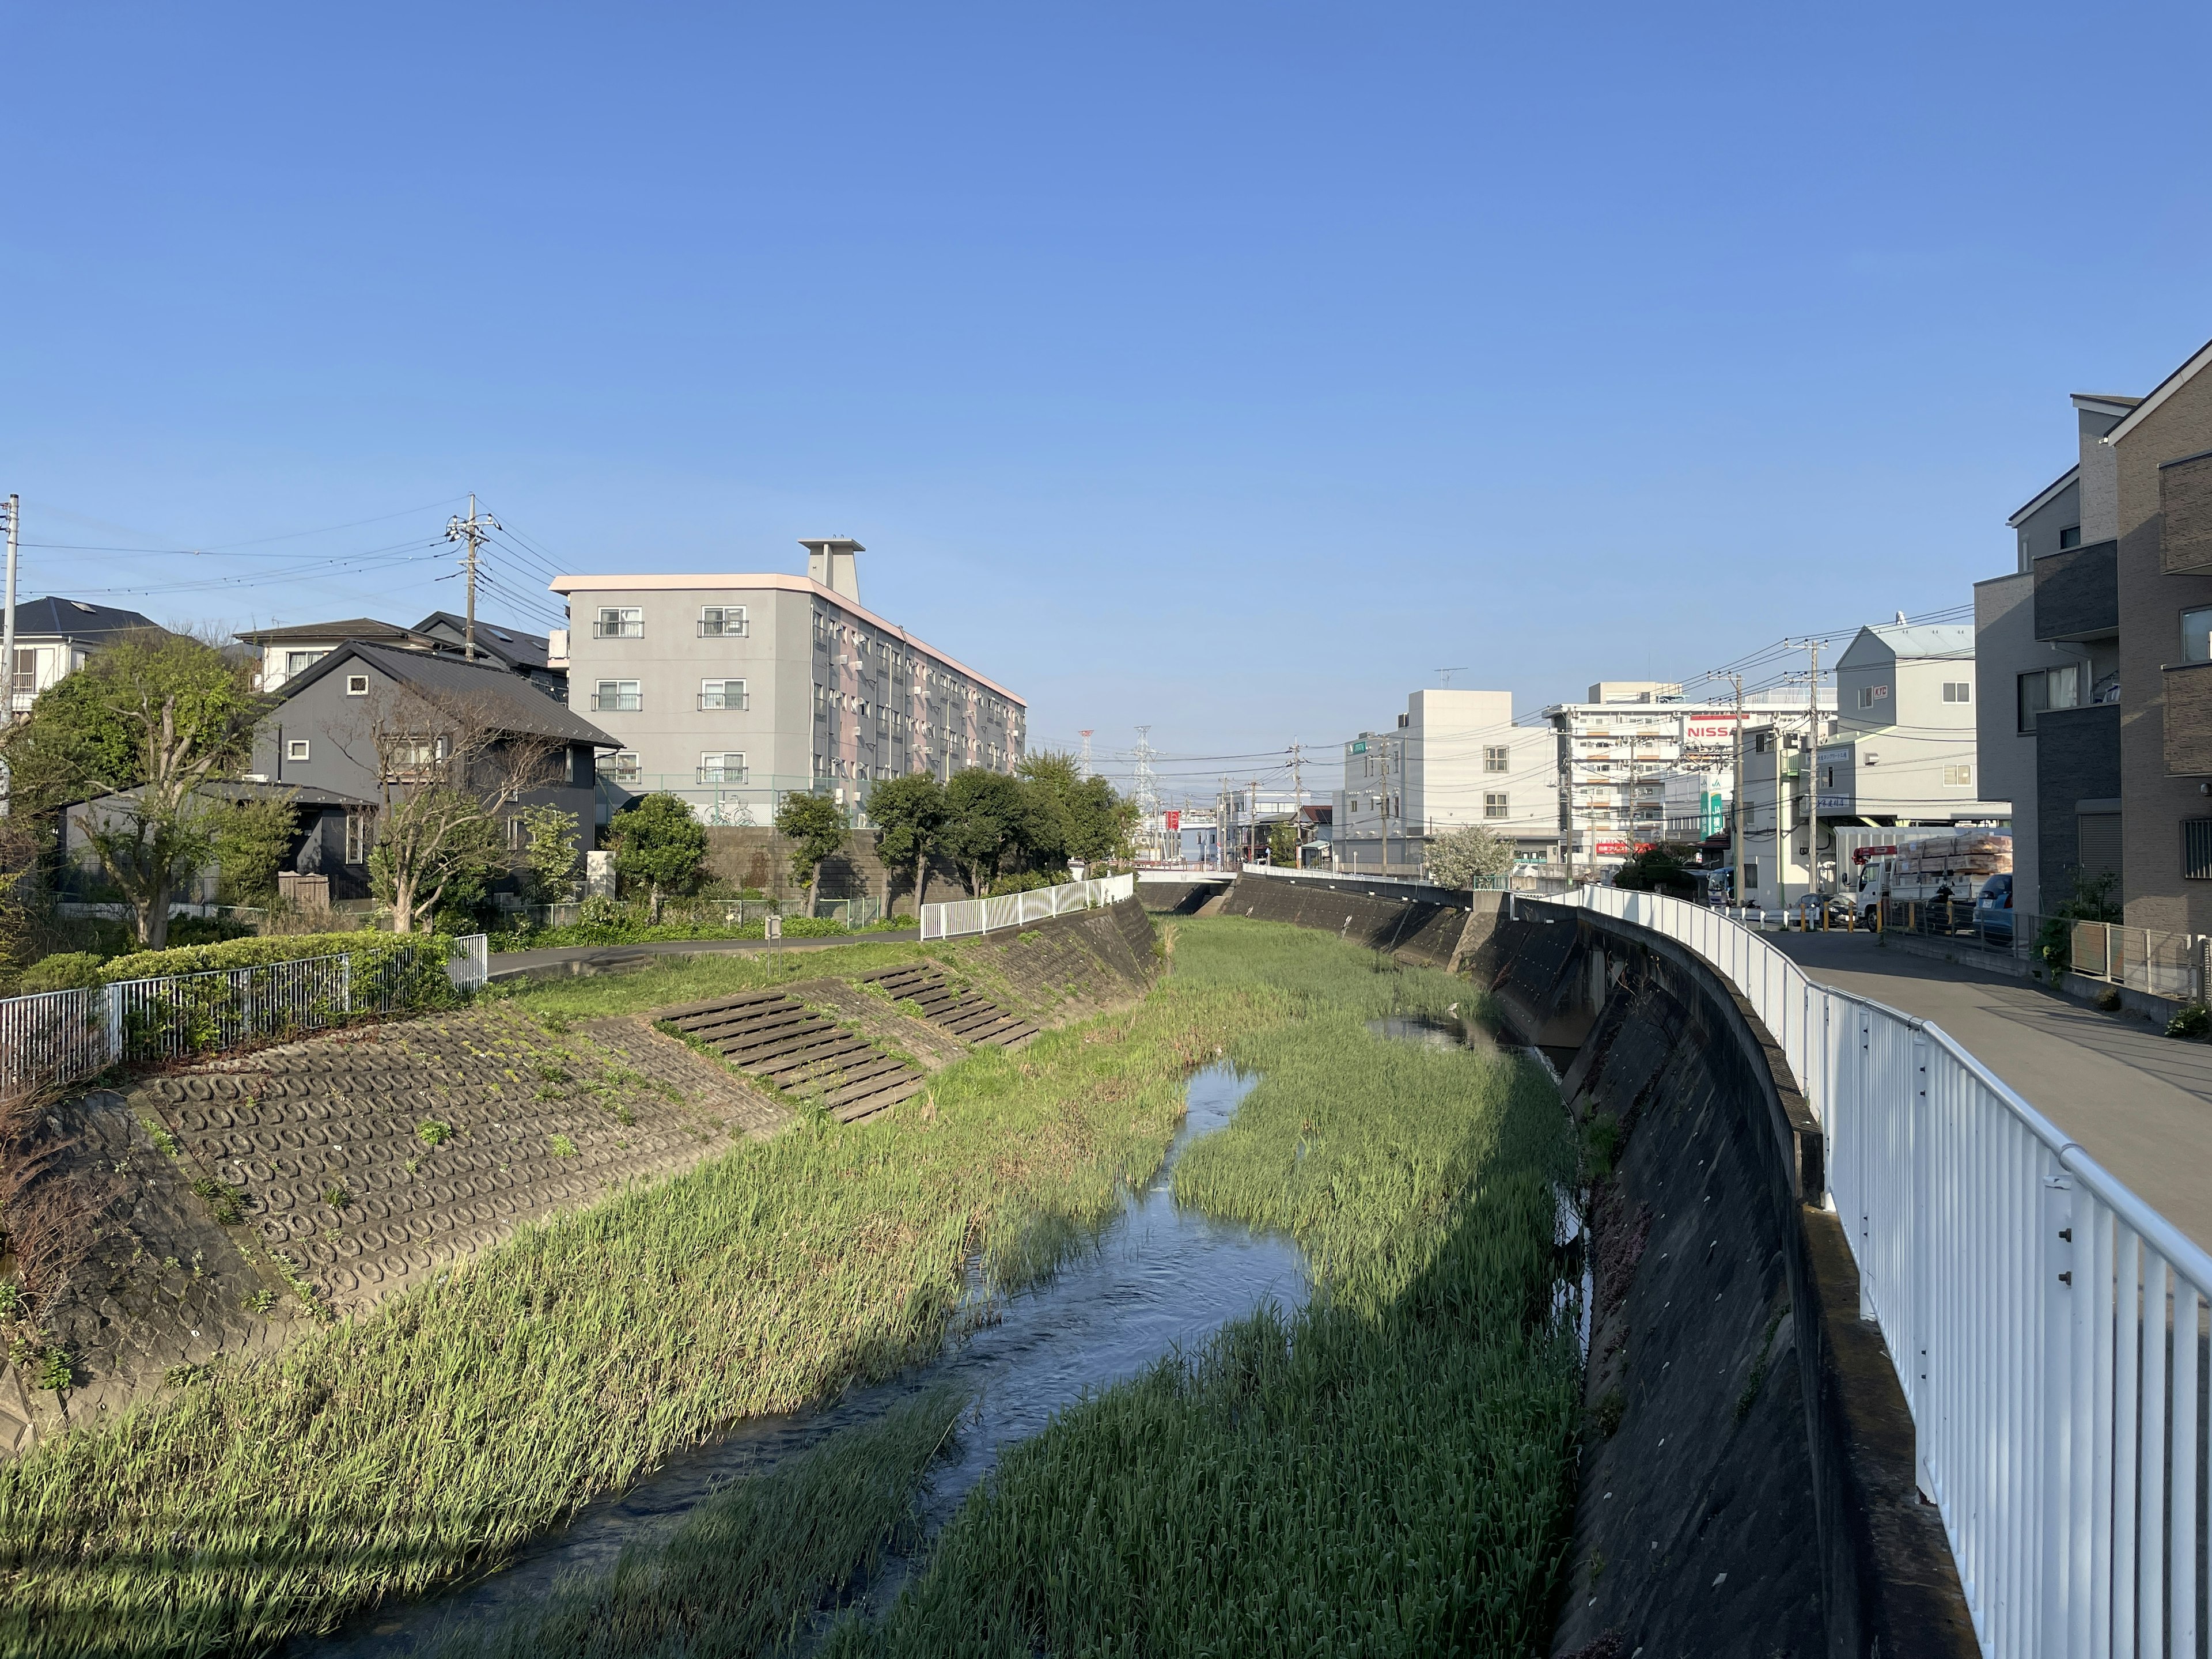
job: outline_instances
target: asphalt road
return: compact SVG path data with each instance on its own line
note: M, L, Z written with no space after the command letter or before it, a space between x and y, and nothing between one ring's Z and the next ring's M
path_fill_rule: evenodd
M492 954L488 960L492 980L562 973L582 974L617 972L645 965L651 958L659 957L763 952L771 948L767 941L754 939L701 939L560 947ZM920 936L915 928L781 941L775 947L787 953L816 951L862 943L912 941Z
M2103 1013L2030 981L1878 947L1868 935L1813 934L1769 935L1813 977L1931 1022L1950 1036L2199 1245L2212 1250L2212 1044L2170 1039L2141 1015Z

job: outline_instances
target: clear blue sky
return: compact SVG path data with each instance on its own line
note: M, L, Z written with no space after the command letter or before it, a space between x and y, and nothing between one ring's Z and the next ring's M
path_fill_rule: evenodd
M300 573L310 558L422 550L469 489L567 568L799 569L800 534L857 535L867 602L1030 697L1034 740L1126 747L1141 720L1170 753L1216 756L1330 743L1391 716L1437 666L1540 706L1601 678L1684 677L1784 635L1956 606L2012 556L2003 518L2070 458L2070 390L2144 391L2212 333L2203 72L2212 15L2194 7L1029 5L915 7L7 6L0 119L0 487L25 495L26 586L231 624L457 605L437 558ZM229 550L194 557L62 550L51 544ZM495 574L540 607L543 586L518 566ZM1251 765L1189 762L1194 784ZM374 518L326 536L235 544Z

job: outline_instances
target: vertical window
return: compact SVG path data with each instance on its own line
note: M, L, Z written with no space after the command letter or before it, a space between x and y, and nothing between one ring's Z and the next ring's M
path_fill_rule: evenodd
M1972 769L1971 764L1959 765L1946 765L1943 769L1943 785L1948 787L1971 787L1972 783Z
M2181 617L2182 644L2182 658L2185 662L2199 662L2212 660L2212 608L2184 611Z
M592 709L599 712L635 712L641 710L641 682L638 680L603 679L597 682L592 699Z
M1485 747L1485 770L1490 773L1505 773L1510 770L1510 745L1493 745Z
M1504 818L1510 816L1508 794L1504 793L1491 792L1485 794L1485 818L1497 819Z
M374 843L374 809L348 809L345 817L345 849L344 862L349 865L363 865Z
M506 842L508 851L521 851L526 849L529 843L527 820L520 815L508 817L506 824L507 835Z
M2028 733L2036 731L2036 717L2043 712L2076 708L2081 702L2081 669L2079 664L2067 664L2021 675L2018 678L2018 730Z
M594 637L601 638L642 638L644 630L641 609L634 607L603 607L599 610L593 628Z

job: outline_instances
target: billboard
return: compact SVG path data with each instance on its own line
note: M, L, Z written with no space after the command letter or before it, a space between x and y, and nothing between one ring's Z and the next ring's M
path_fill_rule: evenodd
M1164 812L1164 828L1170 833L1178 833L1180 830L1180 810L1170 810Z
M1684 727L1684 740L1686 744L1705 745L1719 744L1733 744L1738 717L1731 712L1723 714L1701 714L1686 717Z

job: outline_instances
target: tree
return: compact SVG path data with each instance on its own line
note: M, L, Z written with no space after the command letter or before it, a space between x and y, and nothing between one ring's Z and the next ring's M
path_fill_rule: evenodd
M705 830L682 797L658 792L641 797L612 818L609 830L615 845L617 871L631 880L647 883L650 893L650 921L658 925L665 893L688 891L696 882L708 847Z
M212 816L222 805L203 793L203 786L236 775L250 759L252 732L265 703L251 690L248 667L201 641L180 635L142 630L112 641L79 671L39 700L21 736L9 733L9 758L23 755L33 790L55 802L98 797L76 820L107 877L131 905L137 942L147 950L164 947L174 894L214 853Z
M1654 891L1693 900L1702 896L1702 880L1688 868L1696 848L1682 844L1666 844L1645 848L1614 868L1612 878L1614 887L1628 890Z
M1492 832L1480 825L1467 825L1447 832L1431 843L1426 858L1431 878L1440 885L1453 888L1471 888L1476 882L1495 880L1510 869L1513 860L1513 848Z
M480 799L465 790L434 784L392 797L380 813L368 862L374 897L391 908L394 932L412 933L418 923L429 924L443 899L479 890L502 853L496 822Z
M276 894L278 869L295 833L296 819L290 792L286 794L238 800L214 812L211 838L219 875L218 897L226 903L249 905L266 905Z
M971 895L980 896L996 876L1002 860L1025 843L1031 833L1032 803L1024 784L1014 777L981 769L971 769L957 774L945 787L946 819L941 839L944 848L957 865Z
M933 774L916 773L878 782L868 798L866 811L874 832L878 854L887 866L908 871L917 911L926 901L927 864L946 819L945 792Z
M1271 863L1278 866L1296 867L1298 858L1298 844L1295 828L1288 822L1274 823L1268 831L1268 848Z
M1024 757L1015 769L1029 797L1030 811L1023 827L1022 848L1036 866L1060 866L1075 859L1094 864L1126 854L1136 820L1135 803L1119 798L1109 782L1102 777L1085 775L1078 758L1061 751L1042 750Z
M576 865L580 835L578 816L548 804L526 806L521 813L526 837L522 872L531 893L541 901L550 902L567 890Z
M842 806L827 796L793 793L786 796L777 810L774 825L791 844L791 865L793 879L807 884L809 917L815 913L822 862L842 847L848 826Z

